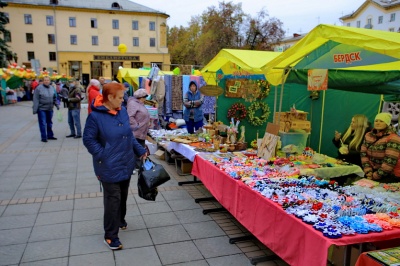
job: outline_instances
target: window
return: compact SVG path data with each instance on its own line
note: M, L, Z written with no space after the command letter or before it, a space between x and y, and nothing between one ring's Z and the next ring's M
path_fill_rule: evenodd
M137 20L133 20L132 23L132 30L138 30L138 21Z
M372 18L368 18L367 20L367 24L370 25L372 25Z
M116 2L114 2L113 4L112 2L111 8L116 9L121 9L120 5Z
M35 59L35 55L34 52L30 51L27 52L28 61L32 60L30 59Z
M155 38L150 38L150 47L155 47Z
M53 26L54 25L54 21L53 16L46 16L46 24L49 26Z
M6 31L2 34L4 34L4 41L7 42L11 42L11 32L10 31Z
M77 35L70 35L70 44L73 45L77 45Z
M133 46L139 46L139 37L133 37Z
M119 37L118 36L114 36L113 39L113 46L118 46L119 44Z
M57 5L58 5L58 0L50 0L50 4Z
M350 27L351 25L351 23L347 23L347 25L345 26Z
M389 32L394 32L394 28L389 28Z
M7 22L9 23L10 22L9 19L9 13L5 12L3 13L6 18L7 18Z
M91 18L91 28L97 28L97 19L95 18Z
M32 18L31 14L25 14L24 17L25 24L32 24Z
M395 17L396 13L392 13L391 15L390 13L390 22L391 22L395 21Z
M98 36L92 36L92 45L98 45Z
M155 31L155 22L149 22L149 30L151 31Z
M49 61L56 61L56 52L49 52Z
M119 20L112 20L112 28L115 29L119 29Z
M51 44L55 44L55 35L53 34L48 34L48 43Z
M26 33L26 42L29 43L33 43L34 42L33 39L33 33Z
M378 24L382 24L383 22L383 16L379 16L378 19Z
M360 28L361 22L359 21L357 21L357 28Z
M76 27L76 18L74 17L70 17L69 20L69 26L72 27Z

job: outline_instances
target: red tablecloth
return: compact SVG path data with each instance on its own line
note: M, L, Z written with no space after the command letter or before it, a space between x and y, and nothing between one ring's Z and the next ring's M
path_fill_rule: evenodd
M377 261L369 256L368 256L366 251L359 256L355 265L356 266L382 266L382 264Z
M198 177L209 191L220 203L225 208L244 226L256 237L276 254L281 258L291 265L327 265L328 248L332 245L342 246L351 244L400 238L400 229L396 229L379 233L372 233L363 235L359 234L352 236L346 236L339 239L331 239L324 237L321 233L299 219L292 215L288 215L279 205L268 199L250 188L241 181L238 181L230 177L211 163L196 155L192 170L192 174Z

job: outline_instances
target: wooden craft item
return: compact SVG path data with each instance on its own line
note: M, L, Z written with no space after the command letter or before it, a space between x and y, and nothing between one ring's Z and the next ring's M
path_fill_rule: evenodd
M202 94L206 96L211 96L216 97L220 95L222 95L224 90L221 87L213 85L207 85L200 87L200 89L199 89Z
M260 157L265 158L263 159L268 160L272 157L275 156L275 150L280 137L266 132L258 148L257 156Z

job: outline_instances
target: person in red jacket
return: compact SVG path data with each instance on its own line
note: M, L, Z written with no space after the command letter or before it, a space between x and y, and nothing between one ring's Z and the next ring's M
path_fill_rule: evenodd
M100 88L101 86L99 81L95 79L91 79L89 86L87 90L88 98L88 114L90 114L92 110L91 107L92 104L97 95L100 95Z

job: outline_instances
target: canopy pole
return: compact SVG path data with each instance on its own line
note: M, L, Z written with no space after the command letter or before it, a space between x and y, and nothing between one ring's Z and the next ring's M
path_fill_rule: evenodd
M285 68L282 74L281 92L280 96L279 113L280 114L282 109L283 96L285 81L286 83L286 79L289 74L291 70L291 68ZM278 117L278 125L280 125L280 115ZM285 73L286 72L288 73Z
M326 90L323 91L322 109L321 117L320 132L320 137L319 142L318 153L322 152L321 151L322 135L324 121L324 117L325 103Z
M274 103L274 110L273 115L274 113L273 119L273 123L276 124L276 117L275 119L277 101L278 91L277 86L273 86L275 87Z
M384 101L384 96L385 95L381 94L379 108L377 113L380 113L382 109L382 105Z

